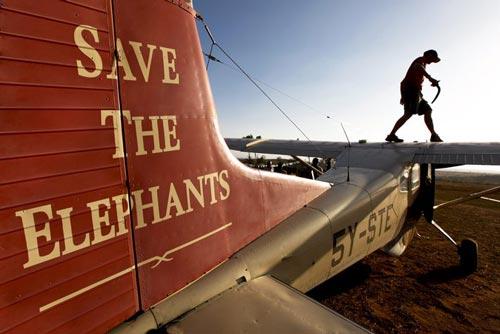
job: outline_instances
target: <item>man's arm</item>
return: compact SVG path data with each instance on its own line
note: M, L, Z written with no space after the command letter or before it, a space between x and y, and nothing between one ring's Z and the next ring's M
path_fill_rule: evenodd
M423 70L423 75L431 82L432 86L436 86L438 84L439 80L437 80L431 77L426 71L424 66L420 64L421 68L422 72Z
M440 81L433 78L424 70L424 76L430 81L432 86L434 86L438 85L439 82Z

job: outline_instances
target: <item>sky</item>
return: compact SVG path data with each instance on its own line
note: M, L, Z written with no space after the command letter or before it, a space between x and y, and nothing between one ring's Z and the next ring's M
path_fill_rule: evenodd
M370 142L382 142L398 118L402 115L403 109L399 102L399 85L410 63L427 49L437 49L442 62L428 65L427 72L440 81L442 93L432 106L436 130L444 141L457 142L500 141L500 107L498 99L500 92L500 0L464 1L453 0L429 1L364 0L350 1L318 0L312 1L242 0L195 0L193 4L209 25L216 40L253 77L288 94L292 99L266 86L262 86L312 140L346 141L339 122L344 124L351 142L364 138ZM209 76L221 130L224 137L240 137L250 134L277 139L304 139L300 132L242 75L227 66L211 62L209 69ZM427 141L430 136L421 117L414 116L396 134L407 141ZM427 80L424 84L424 96L430 103L436 92ZM201 26L199 26L203 49L208 52L210 45ZM214 49L214 56L227 63L231 62L219 51Z

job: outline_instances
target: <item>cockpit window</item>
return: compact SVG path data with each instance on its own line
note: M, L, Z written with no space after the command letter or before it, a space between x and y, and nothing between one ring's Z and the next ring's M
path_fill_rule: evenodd
M399 181L399 188L401 192L407 192L408 190L408 180L410 173L410 171L411 167L405 167L402 174L401 175Z
M403 171L403 172L400 177L399 182L399 188L401 192L408 192L408 187L410 186L412 192L413 192L419 188L420 184L420 166L419 164L415 164L412 166L407 166Z
M420 165L418 164L414 164L412 168L411 175L411 190L414 191L419 188L420 184Z

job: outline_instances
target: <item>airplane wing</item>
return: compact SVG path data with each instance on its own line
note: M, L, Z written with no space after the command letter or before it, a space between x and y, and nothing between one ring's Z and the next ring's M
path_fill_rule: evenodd
M411 161L421 163L426 163L450 165L461 165L465 164L482 165L500 165L500 142L493 142L491 143L402 143L398 144L388 143L351 143L351 149L362 150L368 150L379 149L406 152ZM348 143L342 142L283 140L249 139L226 138L226 142L230 149L245 152L251 152L271 154L277 154L301 156L310 156L328 158L335 158L348 148Z
M480 165L500 165L500 143L431 143L425 145L415 152L415 156L414 161L421 163L444 164L463 165L461 164Z
M249 139L225 138L226 143L230 149L245 152L251 152L273 154L277 154L303 156L316 156L334 158L344 151L348 143L340 142L331 142L288 140Z
M325 307L289 286L269 276L263 276L248 282L240 284L203 304L167 328L167 334L191 333L272 333L371 333L370 332L351 321Z

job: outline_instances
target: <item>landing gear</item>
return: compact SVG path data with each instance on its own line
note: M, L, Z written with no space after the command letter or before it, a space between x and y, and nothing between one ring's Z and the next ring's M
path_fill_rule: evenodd
M477 270L478 258L478 246L475 240L469 239L465 239L459 244L442 228L434 220L434 210L447 206L459 203L465 201L463 198L435 205L435 167L430 164L424 164L421 166L422 192L423 204L422 211L426 221L430 223L434 227L452 243L456 247L460 260L460 267L465 274L471 274ZM477 193L467 197L469 199L476 198L485 194L500 190L500 187L496 187L485 191Z
M460 265L464 271L464 272L468 273L472 273L476 271L478 262L477 258L478 254L478 247L477 242L471 239L464 239L458 248L458 253L460 257Z
M477 242L470 238L465 239L459 244L443 229L433 220L429 222L454 245L457 249L458 254L460 258L460 266L465 274L469 274L475 272L477 268L478 258L478 247Z

